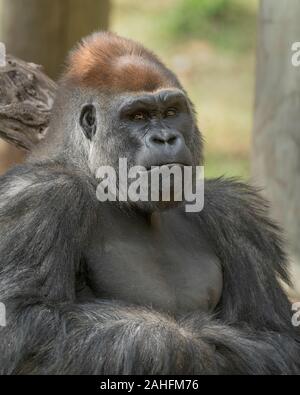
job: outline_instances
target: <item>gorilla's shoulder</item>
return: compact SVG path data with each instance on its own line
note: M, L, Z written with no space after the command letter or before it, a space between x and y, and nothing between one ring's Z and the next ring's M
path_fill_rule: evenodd
M16 166L0 177L0 200L9 204L9 199L13 199L22 195L22 199L31 199L35 197L38 199L44 199L47 195L47 200L52 199L56 200L58 205L60 201L68 199L70 203L77 199L88 200L92 202L95 198L95 191L93 183L84 173L74 169L69 169L59 163L53 162L42 162L38 163L27 163Z
M234 179L219 178L217 179L206 180L204 192L204 209L199 216L216 229L223 229L226 234L236 238L244 237L248 240L255 239L257 243L264 243L268 245L269 252L274 245L278 253L282 258L284 255L281 248L282 231L277 223L270 219L269 212L269 203L261 195L261 190L244 182Z
M253 212L254 211L261 214L268 210L268 202L261 196L261 189L235 178L227 178L221 177L214 179L209 179L205 180L204 197L205 201L203 206L210 207L221 207L225 210L235 210L236 212L248 210Z

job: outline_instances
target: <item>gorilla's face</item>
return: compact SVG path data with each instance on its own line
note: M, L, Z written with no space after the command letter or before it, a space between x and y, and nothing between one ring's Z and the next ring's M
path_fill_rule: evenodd
M192 131L192 119L188 103L183 93L178 90L163 90L153 94L143 94L124 98L117 106L116 112L117 118L116 133L126 134L130 139L134 140L137 149L129 153L131 162L144 167L150 172L152 167L173 164L178 164L184 166L188 166L192 165L192 157L191 150L188 145Z
M183 169L187 166L195 166L199 160L199 138L190 104L183 92L178 89L166 89L151 93L124 94L107 97L98 101L101 105L88 104L83 107L80 118L80 125L87 139L91 141L91 156L93 172L97 171L99 166L105 166L109 165L115 168L119 176L119 158L127 159L128 170L135 166L141 166L141 176L148 176L149 186L149 202L152 187L151 180L159 169L179 167L183 176ZM148 209L174 206L174 193L171 180L171 200L164 203L160 192L159 202L153 203L139 202L139 206ZM163 177L159 179L164 182Z

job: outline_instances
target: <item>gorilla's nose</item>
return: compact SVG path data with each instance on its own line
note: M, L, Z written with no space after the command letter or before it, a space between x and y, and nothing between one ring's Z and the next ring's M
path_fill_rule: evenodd
M150 135L147 142L148 147L157 148L174 148L179 149L183 145L183 141L182 137L179 133L171 131L161 131L159 132L155 132Z
M152 166L159 166L172 163L180 163L186 166L193 164L191 154L185 142L185 140L181 133L177 131L162 129L164 130L155 130L148 132L145 138L145 143L137 158L137 164L149 168Z

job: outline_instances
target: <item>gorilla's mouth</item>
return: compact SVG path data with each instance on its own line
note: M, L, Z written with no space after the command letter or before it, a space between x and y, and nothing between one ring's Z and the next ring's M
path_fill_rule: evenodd
M168 163L156 164L149 166L145 167L145 170L141 170L140 172L142 173L145 172L150 173L153 171L161 171L165 169L171 169L174 167L178 167L182 169L187 166L190 166L190 164L182 163L178 162L174 162L172 163Z

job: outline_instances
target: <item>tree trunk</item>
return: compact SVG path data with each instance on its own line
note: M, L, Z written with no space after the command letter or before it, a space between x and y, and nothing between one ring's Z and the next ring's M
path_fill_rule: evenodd
M253 152L253 173L256 183L265 188L265 193L271 204L271 210L274 217L284 228L289 242L290 253L300 265L300 111L300 68L294 67L291 62L292 54L291 47L293 42L300 41L300 0L280 1L262 0L260 9L257 60L257 77Z
M109 10L109 0L0 0L0 40L6 44L7 51L22 59L39 64L43 65L48 75L55 79L61 71L61 66L68 51L77 41L86 35L96 30L104 30L108 28Z

